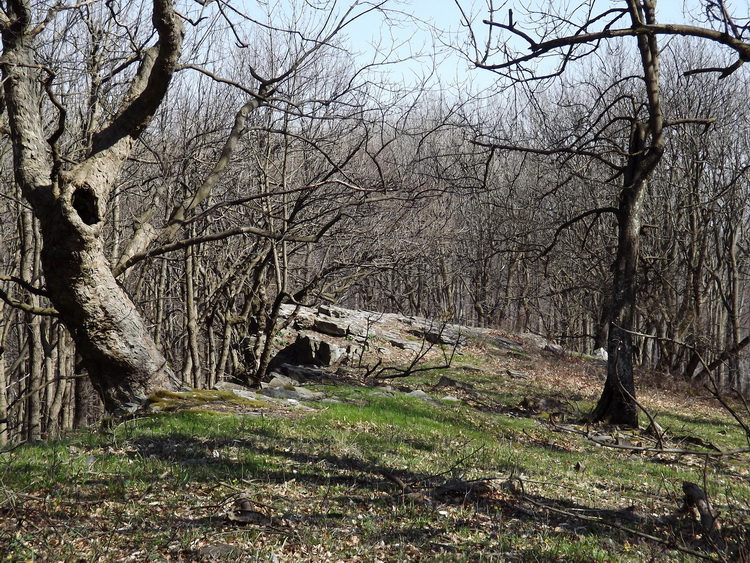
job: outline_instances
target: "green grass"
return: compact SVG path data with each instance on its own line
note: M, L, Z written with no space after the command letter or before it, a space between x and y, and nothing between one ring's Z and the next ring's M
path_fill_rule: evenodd
M215 560L280 561L667 561L696 559L673 548L678 546L712 555L691 514L680 514L682 481L705 482L712 502L722 512L731 555L746 538L750 500L746 455L704 463L698 456L646 453L603 448L586 439L585 432L561 431L539 414L518 409L523 397L555 396L555 390L536 388L491 373L459 370L442 373L475 385L483 403L429 403L397 393L389 398L366 386L320 387L343 402L316 406L314 411L275 410L261 415L183 411L130 420L106 430L75 433L62 440L22 446L0 455L0 561L207 560L206 549L229 550ZM747 440L735 423L720 412L698 420L689 413L657 413L660 423L674 435L696 436L723 448L743 447ZM266 520L238 526L225 518L239 497L250 499ZM439 496L439 486L479 479L491 484L490 492ZM424 388L437 382L439 374L420 375ZM624 528L673 542L671 548Z

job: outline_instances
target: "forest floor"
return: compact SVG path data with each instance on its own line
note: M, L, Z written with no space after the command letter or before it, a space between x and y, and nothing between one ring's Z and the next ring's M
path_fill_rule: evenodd
M750 452L728 453L748 448L748 437L739 423L703 388L688 388L667 378L641 374L637 380L642 429L629 431L584 423L602 388L603 362L590 358L529 348L511 349L477 337L459 350L449 366L380 382L356 370L331 374L308 386L326 397L315 401L228 401L224 395L205 395L204 400L40 443L26 444L0 453L0 561L640 561L747 560L750 555ZM695 508L685 506L684 482L692 482L705 492L716 520L712 530L705 529ZM740 402L729 403L746 423L750 415ZM645 430L654 417L664 433ZM440 357L424 358L442 366Z

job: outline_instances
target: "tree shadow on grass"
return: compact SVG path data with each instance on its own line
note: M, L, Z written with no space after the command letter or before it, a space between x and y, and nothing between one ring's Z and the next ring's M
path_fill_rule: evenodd
M251 438L219 438L199 439L189 435L176 433L165 436L132 438L129 443L134 449L134 454L145 459L156 459L171 463L189 472L191 481L216 482L217 478L226 481L237 480L260 479L265 482L284 483L291 480L311 486L330 485L356 486L370 492L392 489L387 478L383 477L384 472L392 473L407 481L423 480L426 475L395 469L355 456L327 452L313 453L300 451L298 442L289 438L274 437L272 446L262 435ZM238 459L232 459L221 451L229 447L236 451ZM312 444L319 447L326 444Z
M190 481L247 483L247 494L254 495L253 485L280 485L292 482L313 494L298 502L318 502L320 511L295 511L295 499L271 502L284 510L286 518L309 530L322 530L332 526L351 527L351 520L362 514L373 515L367 540L388 544L408 543L430 549L443 549L454 541L456 533L469 533L489 522L515 522L519 535L537 533L541 524L551 535L570 538L590 536L602 541L615 537L621 541L648 543L653 551L679 546L695 550L705 549L698 524L687 516L664 515L660 517L647 515L630 508L615 510L583 505L576 502L523 494L519 496L507 493L498 485L487 495L469 494L450 499L435 496L435 489L449 480L447 476L436 476L392 467L356 456L327 451L317 452L301 451L297 442L287 438L256 436L252 439L223 437L204 439L178 433L159 437L136 437L130 442L142 456L160 459L182 468ZM445 525L439 508L452 505L468 509L475 517ZM250 454L249 458L232 460L213 453L229 447ZM667 547L630 531L626 528L664 538ZM222 519L204 520L196 521L218 526L227 525ZM404 490L396 484L399 480L407 486ZM393 517L394 512L402 515L401 519ZM256 456L264 461L253 462Z
M155 435L136 429L125 439L131 457L158 460L175 468L170 478L188 487L235 483L235 489L222 487L222 494L244 494L255 500L266 501L268 509L314 536L325 534L328 528L338 529L340 534L361 533L369 543L399 544L410 543L430 552L452 546L463 554L465 550L456 538L463 535L483 538L479 543L486 548L510 523L519 537L545 534L573 542L588 537L603 544L612 538L621 543L647 542L652 553L668 548L625 528L663 538L669 544L699 550L706 549L695 521L687 516L642 514L630 509L612 510L565 500L507 492L497 480L488 495L468 494L452 499L440 498L435 491L450 479L449 474L430 475L404 467L403 462L389 464L387 454L388 440L374 453L361 443L342 443L322 433L321 437L292 438L284 434L282 427L270 421L266 424L232 428L210 435L177 430ZM205 510L185 517L185 525L227 526L227 520L220 518L206 520ZM472 515L462 519L446 519L444 507L456 506ZM435 414L419 404L411 415L430 418ZM532 549L525 556L536 556Z

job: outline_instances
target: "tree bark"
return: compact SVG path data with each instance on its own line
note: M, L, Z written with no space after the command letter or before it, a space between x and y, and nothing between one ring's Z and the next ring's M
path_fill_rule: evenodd
M8 442L8 403L6 391L8 384L4 354L6 349L1 345L5 342L5 337L7 332L7 328L4 317L4 310L5 303L0 299L0 446L5 446Z
M189 356L189 362L185 362L191 366L190 373L183 374L183 378L192 382L193 387L200 387L202 383L202 364L198 342L199 329L198 324L198 312L196 303L195 288L195 281L197 274L195 265L194 250L191 246L185 249L185 306L186 310L185 323L185 327L187 335L187 348L185 353Z
M665 144L663 115L661 105L659 55L656 35L638 35L637 39L648 104L648 123L643 122L634 117L632 124L629 145L629 154L623 175L623 183L618 210L618 248L613 270L613 290L608 341L608 371L604 389L601 397L591 416L592 421L606 421L614 424L637 427L638 423L637 408L633 378L633 349L632 334L634 326L642 209L648 178L662 158ZM645 0L641 3L629 0L628 6L633 26L656 23L655 0Z
M612 300L609 319L607 379L600 399L591 416L592 422L606 421L613 424L637 427L638 421L633 372L633 348L632 335L637 295L637 280L642 210L647 182L637 174L642 162L646 133L646 125L635 121L631 134L629 162L624 175L624 186L620 196L618 212L618 245L613 271Z
M173 373L149 333L133 302L116 282L105 256L101 239L97 236L86 236L88 226L75 223L81 220L75 213L68 214L60 205L54 212L47 213L42 220L43 237L46 242L42 254L46 282L51 298L63 321L70 331L88 373L108 412L138 408L155 389L174 389Z
M43 243L42 265L50 298L70 332L89 375L109 413L139 407L151 392L159 388L173 388L176 382L170 368L151 337L135 306L115 280L101 240L109 195L135 141L149 123L165 96L179 58L183 33L181 21L168 0L154 0L152 22L158 34L158 44L144 52L141 64L122 100L119 111L109 123L93 135L91 151L86 159L66 170L55 145L56 133L48 139L44 133L39 65L35 61L35 33L31 28L33 12L30 1L11 0L0 18L3 46L2 68L4 97L14 154L14 171L16 179L40 223Z

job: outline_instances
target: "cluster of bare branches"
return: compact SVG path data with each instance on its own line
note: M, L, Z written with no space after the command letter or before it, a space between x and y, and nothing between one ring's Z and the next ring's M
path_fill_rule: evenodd
M31 3L3 1L0 26L9 39L22 28L29 41L17 44L20 62L4 57L5 98L0 249L0 439L35 439L94 419L102 409L88 379L92 377L108 409L141 401L158 371L160 384L210 386L222 378L257 384L271 360L281 304L331 301L372 310L397 311L444 320L541 333L576 351L610 348L610 358L633 358L634 364L695 379L706 376L701 357L720 385L748 392L742 353L750 341L745 283L750 265L746 205L748 194L747 79L739 62L746 60L747 21L727 13L723 2L708 2L695 25L660 23L653 2L627 2L597 14L584 2L571 14L556 13L550 6L489 14L487 41L480 41L478 22L467 22L476 66L496 74L499 88L479 94L385 83L381 71L399 57L382 43L365 58L353 54L344 39L350 25L365 19L410 25L399 5L364 2L298 5L302 11L247 12L234 3ZM14 96L26 96L34 121L12 118ZM117 357L127 346L102 346L97 341L138 343L142 356ZM148 84L154 65L170 71L168 82ZM124 126L136 112L141 118L135 127ZM619 365L610 374L626 373L629 366ZM624 245L625 232L638 237ZM27 91L9 88L24 81Z

